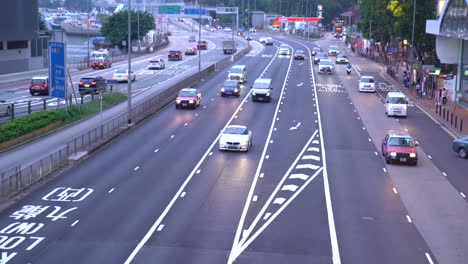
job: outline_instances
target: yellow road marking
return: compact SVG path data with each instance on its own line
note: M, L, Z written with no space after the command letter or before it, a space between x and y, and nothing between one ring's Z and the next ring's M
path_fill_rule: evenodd
M361 72L362 71L359 65L355 64L354 66Z

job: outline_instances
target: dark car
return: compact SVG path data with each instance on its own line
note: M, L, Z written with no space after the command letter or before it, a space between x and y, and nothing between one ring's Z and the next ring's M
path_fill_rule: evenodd
M90 65L94 70L99 69L110 68L112 65L111 61L109 59L105 58L96 58L90 62Z
M320 61L320 59L324 58L324 59L328 58L328 55L326 53L320 52L319 53L318 52L314 58L314 64L318 64Z
M176 108L190 108L194 109L200 105L201 103L201 94L198 89L192 88L184 88L180 90L176 99L176 103L175 104Z
M382 155L384 156L387 163L395 163L393 162L402 163L406 163L414 165L417 165L418 158L417 149L416 151L417 144L409 134L404 132L397 132L390 130L386 135L382 142L381 147Z
M185 55L196 55L197 53L197 49L194 47L187 47L185 50Z
M202 50L207 50L207 42L205 41L198 41L197 44L197 49Z
M323 52L321 48L319 47L314 47L311 52L311 55L314 56L318 53Z
M107 87L106 80L103 78L99 76L87 76L81 78L78 84L79 84L79 90L80 94L95 93L99 92L100 91L105 92Z
M168 59L169 61L176 60L182 60L182 52L179 50L171 50L173 51L169 51L168 55Z
M238 80L225 80L224 83L223 88L221 88L221 96L224 97L230 95L232 95L238 97L240 96L240 84Z
M305 54L303 50L296 50L294 54L294 59L299 59L304 60L305 58Z
M452 144L452 149L456 152L458 153L459 157L464 158L468 158L468 136L463 137L458 139L455 139Z

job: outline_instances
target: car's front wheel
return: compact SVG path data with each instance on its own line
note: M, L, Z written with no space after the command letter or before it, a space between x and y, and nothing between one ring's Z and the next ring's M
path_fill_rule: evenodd
M465 148L461 147L460 149L459 147L458 153L459 157L463 158L467 158L468 157L467 154L467 150Z

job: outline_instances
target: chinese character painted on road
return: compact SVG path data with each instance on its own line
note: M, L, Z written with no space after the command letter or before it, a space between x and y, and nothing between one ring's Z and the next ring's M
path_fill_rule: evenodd
M67 214L69 212L74 210L78 208L76 207L74 207L64 211L59 214L58 213L61 209L61 207L59 206L53 206L55 207L54 211L50 213L50 214L45 217L49 218L53 218L52 219L51 221L55 221L59 219L63 219L68 218L64 215Z
M45 211L49 206L42 206L24 205L21 210L17 211L9 216L18 220L21 219L29 220L27 219L33 218Z
M89 188L73 189L74 188L64 187L60 187L55 189L51 192L42 198L42 200L50 201L69 202L78 202L82 201L93 192L93 190Z

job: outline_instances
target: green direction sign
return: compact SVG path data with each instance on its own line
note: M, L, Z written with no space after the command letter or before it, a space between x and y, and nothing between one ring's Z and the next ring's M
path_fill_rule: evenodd
M160 5L159 8L159 14L180 14L180 6L168 5Z

